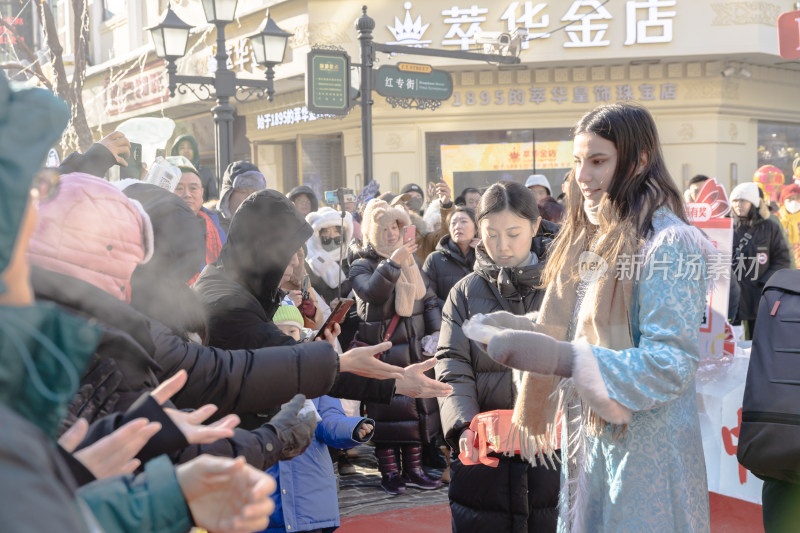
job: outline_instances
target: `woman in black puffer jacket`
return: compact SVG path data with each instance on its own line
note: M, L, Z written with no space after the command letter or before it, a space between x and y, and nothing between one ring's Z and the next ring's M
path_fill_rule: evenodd
M383 200L372 200L365 211L362 226L364 245L357 251L349 273L356 299L358 315L361 321L358 327L358 339L373 345L382 342L396 315L396 325L390 336L392 347L380 357L385 362L403 367L423 360L421 341L424 335L438 331L441 323L441 315L437 300L426 277L421 273L415 254L417 246L414 241L403 244L403 228L411 223L409 217L403 207L391 207ZM373 439L376 444L376 455L382 476L381 487L391 495L404 493L406 485L424 489L436 489L441 483L427 477L421 467L421 443L430 441L438 432L440 425L437 402L431 399L417 399L396 395L389 405L367 403L367 413L377 422ZM402 476L397 455L399 446L402 453Z
M442 237L436 247L435 251L428 256L423 266L423 271L430 279L432 287L438 298L440 307L443 308L448 295L453 286L461 279L472 272L475 261L475 253L474 249L478 242L474 210L463 206L457 206L449 216L447 222L450 232Z
M739 304L736 319L744 323L746 339L751 339L754 331L757 311L762 289L772 275L779 270L792 267L788 246L779 223L770 219L766 203L761 199L760 190L757 184L750 182L737 185L731 192L732 216L734 223L733 250L732 259L733 276L732 283L738 283L740 291Z
M545 292L539 286L548 247L558 229L557 225L541 220L533 194L519 183L501 182L490 187L481 200L477 221L482 240L476 249L475 271L457 283L450 293L444 307L436 370L437 379L452 385L455 393L440 400L440 410L445 438L454 451L459 449L463 433L477 413L501 409L513 409L516 393L511 370L493 361L479 345L465 336L461 328L464 321L475 315L504 310L520 316L538 310ZM454 532L487 533L508 532L518 533L529 532L543 533L555 531L558 517L559 471L540 466L535 468L518 457L496 456L501 460L496 468L481 465L465 466L455 456L451 460L451 479L449 494Z

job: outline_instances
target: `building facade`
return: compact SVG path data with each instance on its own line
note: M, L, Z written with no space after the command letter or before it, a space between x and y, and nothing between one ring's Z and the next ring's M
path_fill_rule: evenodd
M669 171L681 188L695 173L716 177L727 187L749 180L760 165L774 164L790 175L800 142L800 67L778 57L776 17L794 6L789 1L637 0L606 2L599 0L406 1L382 0L369 3L369 14L375 21L374 39L378 42L456 50L483 50L478 38L483 34L525 28L530 38L522 45L520 65L500 66L478 62L415 56L378 54L375 67L403 62L427 64L451 73L454 94L433 111L392 107L383 96L373 93L374 175L383 190L396 190L406 183L448 180L456 192L467 186L481 186L502 178L522 180L532 172L546 174L555 190L572 163L570 129L583 113L602 103L636 101L650 109L657 121ZM231 66L242 77L262 77L244 38L260 24L267 8L280 27L293 33L285 63L276 68L276 99L237 103L236 156L253 160L267 176L269 186L285 191L300 183L312 186L318 194L338 186L362 188L361 117L358 105L345 117L324 118L307 111L305 91L306 54L315 45L345 49L355 63L361 58L354 20L361 15L361 2L346 0L290 0L282 2L239 1L239 21L227 27ZM163 62L155 58L147 34L138 42L127 33L128 42L141 44L93 67L85 83L91 124L105 132L133 116L167 116L177 121L176 135L191 133L197 137L205 160L213 162L213 125L209 110L213 106L190 92L167 98ZM174 9L186 21L196 25L186 57L178 63L180 73L207 74L213 70L213 28L204 23L200 1L185 0ZM158 3L141 2L141 27L155 23Z

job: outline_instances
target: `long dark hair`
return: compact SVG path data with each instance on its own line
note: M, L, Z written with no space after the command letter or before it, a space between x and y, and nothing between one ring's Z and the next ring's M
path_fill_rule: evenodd
M482 196L480 202L476 219L476 227L482 219L493 213L509 210L517 216L527 219L534 223L538 220L540 215L535 198L532 192L520 183L509 181L500 181L490 186Z
M618 103L598 107L583 116L575 127L574 136L586 133L595 134L613 143L617 151L617 163L609 188L601 203L599 214L600 232L604 237L594 251L611 265L616 264L616 259L621 253L634 252L653 230L652 220L654 212L661 207L668 207L682 220L687 223L682 196L665 165L655 122L649 111L638 104ZM583 208L583 199L573 168L569 176L566 196L567 214L564 225L553 244L549 262L545 269L543 280L546 285L555 280L561 268L574 266L565 264L568 251L578 237L590 224ZM591 231L584 231L584 244L588 249Z

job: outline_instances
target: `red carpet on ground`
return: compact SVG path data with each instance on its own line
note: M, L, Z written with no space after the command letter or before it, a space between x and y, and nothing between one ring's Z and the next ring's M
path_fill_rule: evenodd
M449 504L427 506L394 510L376 514L355 516L343 519L341 528L336 531L340 533L446 533L451 530ZM763 533L761 517L761 506L710 492L711 526L711 533Z

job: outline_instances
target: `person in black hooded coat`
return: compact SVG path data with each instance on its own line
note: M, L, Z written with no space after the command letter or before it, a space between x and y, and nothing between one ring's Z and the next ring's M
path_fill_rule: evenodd
M736 320L744 322L746 339L752 339L760 297L763 288L773 274L779 270L791 267L790 253L780 224L770 219L767 203L761 199L760 190L757 184L751 182L741 184L733 189L730 196L734 226L732 263L733 277L730 283L739 285L740 294Z
M493 186L482 196L478 219L479 227L492 213L506 211L528 220L534 227L529 259L518 266L500 266L490 257L483 241L477 246L474 272L458 282L450 292L443 311L442 327L437 354L436 376L439 380L454 385L454 395L438 400L445 438L454 451L451 461L451 479L449 494L454 532L487 533L505 532L514 533L544 533L556 530L558 515L557 507L560 482L559 470L531 466L518 456L510 457L494 454L501 460L495 469L481 464L464 466L457 457L462 434L476 415L482 412L513 409L516 396L516 389L511 370L493 361L483 347L466 337L461 328L464 321L475 315L505 310L516 315L523 315L539 310L545 291L538 287L549 247L559 226L540 219L533 194L519 183L502 182ZM492 233L480 229L484 240ZM504 196L499 188L509 189Z
M192 288L200 298L208 318L209 341L212 345L230 349L250 349L266 346L295 346L297 342L277 328L271 320L285 294L279 287L288 267L296 258L296 253L312 233L312 229L285 195L273 190L263 190L249 196L240 206L231 222L228 238L216 263L207 266ZM418 379L406 378L408 371L402 380L365 378L351 373L334 371L335 382L327 394L335 397L383 403L390 403L396 385L402 390L422 384ZM424 380L422 394L443 394L433 389L433 380ZM335 354L327 342L313 342L309 344L326 346Z
M477 244L477 229L474 211L466 206L456 206L448 218L449 233L441 238L434 252L427 257L423 266L423 270L430 280L433 289L439 300L440 309L443 309L450 290L461 279L472 272L475 261L475 253L474 248Z

